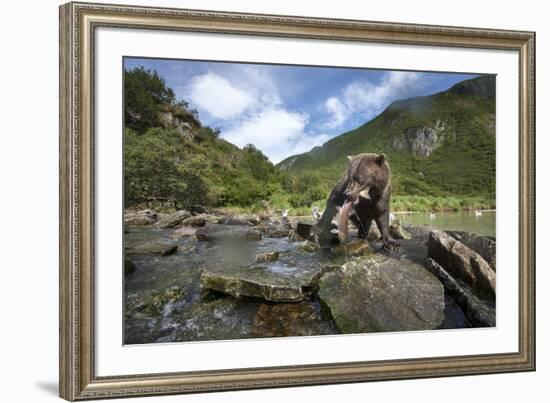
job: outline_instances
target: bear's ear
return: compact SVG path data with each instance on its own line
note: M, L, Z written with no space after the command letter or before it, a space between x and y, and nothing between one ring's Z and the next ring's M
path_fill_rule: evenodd
M353 157L349 155L347 157L348 161L352 161Z
M376 157L376 161L378 165L382 165L385 161L385 155L383 154L381 154Z

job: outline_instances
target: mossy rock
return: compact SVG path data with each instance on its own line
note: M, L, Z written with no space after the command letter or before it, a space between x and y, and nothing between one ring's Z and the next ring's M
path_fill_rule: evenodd
M320 280L318 295L326 311L332 316L339 330L343 333L361 333L436 329L444 320L444 288L440 281L427 270L418 264L387 257L378 254L371 257L356 259L343 265L341 269L332 271L324 275Z
M406 230L405 230L401 224L400 220L395 219L391 224L389 228L390 235L394 238L397 239L407 239L407 240L412 238L411 234Z

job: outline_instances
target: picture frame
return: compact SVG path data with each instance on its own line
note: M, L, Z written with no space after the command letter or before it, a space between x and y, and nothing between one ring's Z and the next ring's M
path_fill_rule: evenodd
M68 3L60 7L60 269L59 285L60 305L60 397L71 401L91 399L311 385L528 371L535 371L535 32L529 32L471 28L248 14L207 11L81 3ZM96 295L95 246L96 242L95 203L96 170L98 161L95 148L95 78L96 32L98 28L207 33L225 35L388 44L406 46L458 48L510 51L518 55L518 121L519 161L518 218L519 226L518 249L518 342L517 351L503 353L344 362L176 372L158 372L105 376L96 374Z

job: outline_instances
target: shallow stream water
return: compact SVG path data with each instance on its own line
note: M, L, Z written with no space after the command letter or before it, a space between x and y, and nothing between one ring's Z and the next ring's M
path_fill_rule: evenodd
M178 245L177 251L169 256L132 255L131 259L137 269L125 276L125 297L126 301L125 340L127 344L159 342L214 340L257 337L335 334L337 331L331 319L321 315L319 301L315 298L298 303L274 303L252 298L236 298L218 293L202 290L200 280L202 270L206 267L223 264L239 264L246 260L251 265L256 254L267 252L278 251L281 257L276 261L261 264L268 270L283 276L295 276L301 270L315 264L334 266L344 264L343 259L301 251L298 242L291 242L286 238L274 238L264 237L261 241L223 245L215 243L197 241L195 237L174 239L175 230L156 228L152 226L129 227L125 236L125 247L146 247L148 243L174 243ZM175 292L177 296L172 302L170 295ZM290 318L293 323L281 324Z
M292 242L285 238L264 237L258 241L224 245L212 242L198 241L195 236L177 237L177 230L158 228L154 226L126 227L125 248L146 248L152 244L174 244L179 247L174 254L167 256L152 256L140 253L129 256L137 270L125 275L125 344L141 344L145 343L236 339L240 338L339 334L334 322L322 308L318 298L314 296L299 303L274 303L255 298L241 297L237 298L219 293L201 289L201 272L212 265L245 264L252 268L255 254L278 251L280 257L274 262L262 263L264 269L282 276L298 276L313 265L331 269L341 266L346 260L346 256L334 256L329 253L305 251L300 247L300 242ZM465 215L461 217L468 221L459 226L461 216L453 213L443 213L435 220L423 215L408 215L400 217L405 222L442 225L442 229L471 230L490 235L491 218L494 226L494 213L484 215L481 220ZM446 298L446 318L441 328L469 327L468 321L452 299ZM402 257L421 264L426 255L425 243L413 240L402 241ZM382 246L373 244L374 248Z

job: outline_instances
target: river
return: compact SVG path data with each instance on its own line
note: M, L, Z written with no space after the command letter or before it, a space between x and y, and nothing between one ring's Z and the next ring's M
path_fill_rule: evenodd
M481 211L481 215L476 215L475 211L443 212L439 212L432 216L428 213L395 213L395 217L401 220L405 223L416 225L421 224L428 224L442 230L452 230L472 232L481 235L496 237L496 211L492 211Z
M204 269L219 263L229 264L234 254L251 262L250 266L253 270L258 264L253 262L256 254L277 251L281 256L274 262L262 263L266 270L284 276L295 276L299 273L309 270L310 266L339 267L348 260L348 256L338 256L301 249L302 242L289 242L287 237L276 238L264 236L260 240L243 244L236 248L231 242L225 248L223 243L197 241L195 236L181 237L176 229L163 229L152 226L126 226L125 249L146 249L151 245L166 244L177 245L177 252L167 256L133 253L130 257L137 269L125 275L125 344L210 340L221 340L262 337L339 334L334 320L323 311L317 295L298 303L274 303L252 298L238 298L205 290L201 285L201 276ZM426 213L395 214L404 223L417 224L427 224L443 230L462 230L490 236L495 236L495 212L484 212L480 215L470 212L443 212L431 217ZM426 247L422 239L401 240L401 255L412 262L423 264L427 253ZM458 328L470 326L452 299L447 296L444 322L440 328ZM249 226L225 226L233 232L239 230L248 231ZM299 221L313 221L312 217L303 217ZM381 242L372 245L374 249L381 247Z

